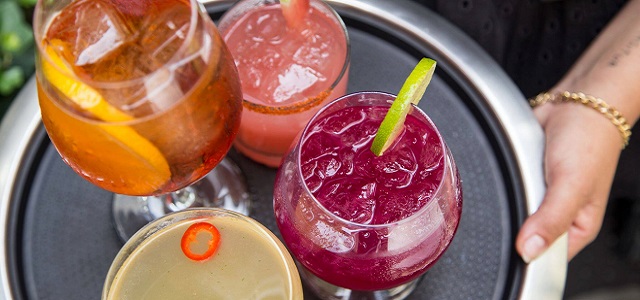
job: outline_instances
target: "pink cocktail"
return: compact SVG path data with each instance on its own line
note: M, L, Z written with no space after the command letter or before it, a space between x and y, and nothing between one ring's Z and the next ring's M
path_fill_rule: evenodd
M291 152L285 157L277 175L274 193L274 206L277 223L285 242L297 260L306 270L305 280L321 297L331 298L344 293L344 289L359 291L359 297L377 299L382 295L388 299L400 299L408 294L415 286L417 279L436 262L452 241L461 215L462 193L458 172L451 154L434 124L419 108L413 107L405 122L405 128L392 146L379 158L371 152L370 147L379 126L395 96L378 92L362 92L345 96L323 108L309 123Z
M240 75L244 100L244 108L241 125L234 146L242 153L259 162L276 168L295 137L318 109L323 105L344 94L346 90L349 64L349 42L345 26L339 16L330 6L319 0L311 0L309 12L302 23L294 27L288 26L278 0L243 0L234 5L220 20L219 27L233 56Z

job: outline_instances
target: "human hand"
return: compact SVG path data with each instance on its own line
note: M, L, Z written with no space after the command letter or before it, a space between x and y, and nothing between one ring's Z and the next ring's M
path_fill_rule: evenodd
M534 113L544 130L546 138L544 162L545 176L547 190L542 203L538 210L525 221L516 239L516 250L527 263L542 254L563 232L568 232L568 260L572 258L595 239L600 230L606 208L610 190L620 154L622 142L619 131L608 119L598 112L586 106L573 103L559 104L547 103L535 109Z
M620 155L622 139L617 127L599 112L587 106L574 103L556 104L547 103L534 109L534 113L544 130L546 137L544 164L547 190L541 205L536 212L525 221L516 239L516 249L524 260L528 262L536 258L564 232L568 232L568 256L569 260L595 239L601 228L613 179ZM625 6L598 36L567 73L550 91L556 93L560 91L580 91L600 97L626 117L631 127L640 117L640 87L637 83L637 75L640 70L640 20L637 16L640 11L640 0L628 1Z

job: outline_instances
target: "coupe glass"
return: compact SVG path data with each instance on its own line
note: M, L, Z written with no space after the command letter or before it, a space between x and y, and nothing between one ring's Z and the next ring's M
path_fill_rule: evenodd
M116 229L124 241L148 222L170 212L193 206L220 206L244 213L248 212L246 187L238 168L230 161L224 159L238 130L242 110L240 81L232 58L215 25L196 0L128 1L97 1L93 0L63 1L39 0L34 13L34 30L37 43L36 73L39 99L43 123L52 142L64 160L76 173L99 187L116 193L113 206Z
M287 24L278 0L243 0L238 2L222 16L219 22L219 28L232 53L239 71L243 92L244 111L238 135L234 143L236 149L253 160L271 167L277 167L288 150L295 137L304 127L310 118L324 105L346 93L350 62L350 48L347 30L338 13L322 0L310 0L308 13L303 22L294 27Z
M310 121L278 170L274 191L274 206L277 223L285 243L299 263L303 280L321 299L402 299L411 293L421 277L438 259L450 244L457 229L461 213L462 193L457 169L450 152L436 128L427 115L414 105L408 116L420 127L428 128L430 134L423 134L416 138L419 150L412 152L395 145L377 159L369 149L378 126L395 96L390 94L377 92L359 92L342 97L322 108ZM417 177L432 176L437 179L426 183ZM309 181L314 177L322 177L322 187L315 181ZM347 185L348 189L337 192L338 185ZM337 174L343 174L342 179L337 179ZM375 112L378 119L372 121ZM320 139L319 134L327 136Z
M186 209L179 212L169 214L145 226L128 241L115 258L107 275L102 294L102 300L143 299L264 299L295 300L302 299L302 285L294 261L284 246L276 236L260 223L246 216L223 209L213 208L201 208L197 209ZM215 226L220 236L218 248L211 257L201 261L190 260L183 252L183 236L192 232L197 233L192 248L198 252L198 239L205 243L210 236L206 229L199 233L189 230L205 223Z

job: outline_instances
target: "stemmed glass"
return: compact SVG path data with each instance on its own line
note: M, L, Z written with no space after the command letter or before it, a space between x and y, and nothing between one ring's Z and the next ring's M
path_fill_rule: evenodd
M118 233L125 240L148 222L166 213L193 206L219 206L247 213L247 195L243 177L232 162L224 159L238 130L242 110L240 82L232 57L213 23L196 0L128 1L63 0L59 1L39 0L34 13L34 31L37 44L36 72L39 100L43 122L51 141L67 164L83 178L104 189L114 192L114 217Z
M150 223L137 232L124 246L113 261L105 280L102 296L103 300L137 299L271 299L294 300L302 299L302 287L295 263L285 247L276 236L260 223L246 216L227 210L215 208L194 208L168 214ZM218 237L217 242L208 243Z
M462 192L457 169L451 154L438 130L425 113L415 106L409 112L404 130L396 144L381 156L375 157L369 148L379 125L395 95L378 92L359 92L342 97L324 107L312 118L283 162L277 174L274 191L274 205L276 220L284 241L298 262L303 280L321 299L402 299L411 293L421 277L438 259L450 244L457 229L462 209Z

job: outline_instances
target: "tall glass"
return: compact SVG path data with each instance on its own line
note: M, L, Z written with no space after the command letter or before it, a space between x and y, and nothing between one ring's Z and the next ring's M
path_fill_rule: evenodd
M452 241L461 216L462 194L458 172L452 156L436 127L425 113L414 106L407 117L404 130L393 145L381 156L377 157L369 150L377 129L395 96L390 94L377 92L360 92L342 97L323 108L310 121L278 170L274 191L274 206L276 219L285 243L299 263L303 279L312 290L323 299L403 299L414 289L420 277L436 262Z
M219 23L219 28L232 53L239 71L244 97L244 109L241 125L234 146L242 153L256 161L272 167L277 167L296 136L308 121L323 105L340 96L344 95L346 91L350 61L349 39L346 28L339 15L327 4L320 0L311 0L308 14L302 23L296 27L288 26L278 0L241 0L223 15Z
M146 226L132 237L119 252L111 266L105 281L102 296L102 300L149 299L254 299L297 300L302 299L302 287L295 263L287 250L277 237L257 221L243 215L226 210L213 208L188 209L162 217ZM186 245L184 237L191 233L197 233L196 238L205 243L214 237L205 230L199 233L194 228L210 228L210 224L214 226L219 234L219 243L212 256L201 260L194 260L185 255L183 247L190 246L193 251L203 251L197 247L202 246L195 240L193 245Z
M66 163L82 177L100 187L115 193L114 214L118 234L125 240L146 223L168 212L195 205L211 204L246 211L246 193L240 172L231 162L223 160L238 130L242 108L240 83L233 59L213 23L196 0L128 1L67 0L63 1L39 0L35 9L34 30L37 43L36 71L39 100L43 123L52 142ZM219 195L230 204L215 202ZM217 165L216 172L209 173Z

